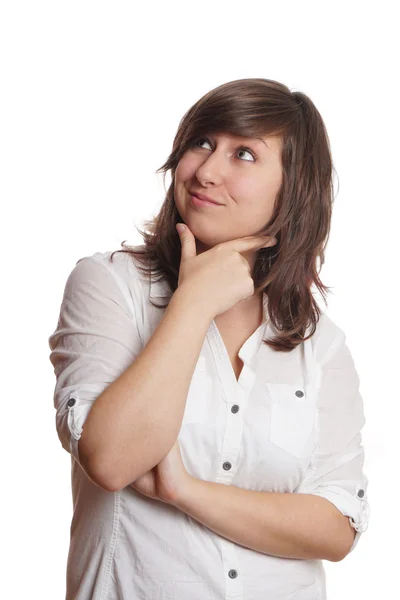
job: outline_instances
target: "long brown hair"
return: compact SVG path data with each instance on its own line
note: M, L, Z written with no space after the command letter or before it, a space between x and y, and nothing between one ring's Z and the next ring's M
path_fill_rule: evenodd
M144 239L144 244L139 246L127 246L122 242L123 249L112 252L126 252L143 263L137 267L142 274L154 281L166 280L172 293L177 289L181 254L181 245L175 225L182 220L176 208L174 197L174 176L180 158L196 139L206 133L225 132L238 136L257 137L268 135L280 135L282 142L281 160L283 173L282 184L275 201L274 212L263 233L276 237L278 241L275 246L258 250L252 274L255 293L267 294L268 317L276 330L276 337L262 341L277 351L289 351L314 334L321 311L310 288L314 283L324 298L330 289L320 281L319 272L324 262L324 254L329 235L333 199L333 168L329 140L322 117L309 97L301 92L291 92L288 87L274 80L253 78L232 81L219 86L203 96L189 109L180 121L170 156L155 173L164 173L164 188L166 173L171 170L172 180L159 213L154 219L145 222L148 232L138 229ZM169 304L159 305L150 300L156 308L164 308Z

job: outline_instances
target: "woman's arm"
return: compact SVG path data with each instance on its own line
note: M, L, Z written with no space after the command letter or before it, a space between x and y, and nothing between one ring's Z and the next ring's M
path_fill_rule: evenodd
M164 315L145 347L133 363L113 382L97 398L87 418L79 443L79 453L86 470L101 486L110 491L121 489L158 464L168 453L177 438L182 422L189 386L211 319L182 286L176 290Z
M353 544L355 533L347 518L325 498L306 494L263 492L244 489L235 486L201 480L191 477L175 504L178 508L220 535L246 547L261 552L280 557L300 559L324 559L336 562L344 558Z
M361 436L361 430L365 422L362 398L359 391L359 380L351 354L345 342L345 335L340 330L334 343L329 335L325 335L316 353L319 366L316 423L316 445L309 467L302 481L294 493L257 492L223 484L190 478L183 489L177 504L182 510L221 535L250 548L274 555L297 558L323 558L333 561L341 560L355 548L363 531L367 529L369 517L369 505L367 499L367 479L363 472L364 454Z
M199 306L196 295L185 291L183 286L179 286L153 334L144 348L139 334L143 291L133 275L129 289L102 257L91 256L80 260L69 275L65 288L56 330L48 340L52 351L50 357L57 378L54 396L57 431L63 447L70 452L93 482L109 492L121 489L155 466L168 454L178 435L183 417L187 395L194 369L212 317L205 306ZM131 303L128 297L133 297L133 315Z

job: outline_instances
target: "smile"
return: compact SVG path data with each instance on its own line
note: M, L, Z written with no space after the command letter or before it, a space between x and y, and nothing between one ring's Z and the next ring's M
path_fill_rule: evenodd
M191 202L193 206L198 207L213 207L217 208L223 205L221 205L211 202L203 200L201 200L196 196L191 194L190 197Z

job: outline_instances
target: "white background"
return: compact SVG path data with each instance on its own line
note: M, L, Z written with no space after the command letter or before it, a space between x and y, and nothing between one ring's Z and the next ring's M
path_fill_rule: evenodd
M52 395L55 383L47 339L56 327L65 280L80 257L121 247L120 242L142 243L135 227L157 213L164 199L162 176L154 173L168 157L180 119L190 106L211 89L232 79L255 77L275 79L310 96L326 122L339 181L322 281L332 287L327 312L346 333L361 382L367 422L363 430L371 514L370 525L355 551L340 563L326 562L328 600L388 597L398 588L399 480L398 458L399 416L398 294L399 136L398 34L394 2L250 2L217 1L145 3L72 0L23 2L15 0L0 5L0 92L2 328L2 522L3 560L2 590L7 590L7 598L63 598L72 506L70 487L70 459L57 438Z

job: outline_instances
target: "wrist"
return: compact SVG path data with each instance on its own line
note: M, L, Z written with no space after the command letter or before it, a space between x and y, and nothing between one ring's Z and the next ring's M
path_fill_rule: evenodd
M171 302L174 301L175 304L179 304L181 309L192 312L193 316L197 321L202 320L204 324L208 327L215 316L213 312L209 310L210 302L204 302L196 291L183 283L177 289L173 295Z
M187 473L187 476L180 486L173 503L175 506L184 512L187 512L191 504L191 499L195 493L200 480L194 477Z

